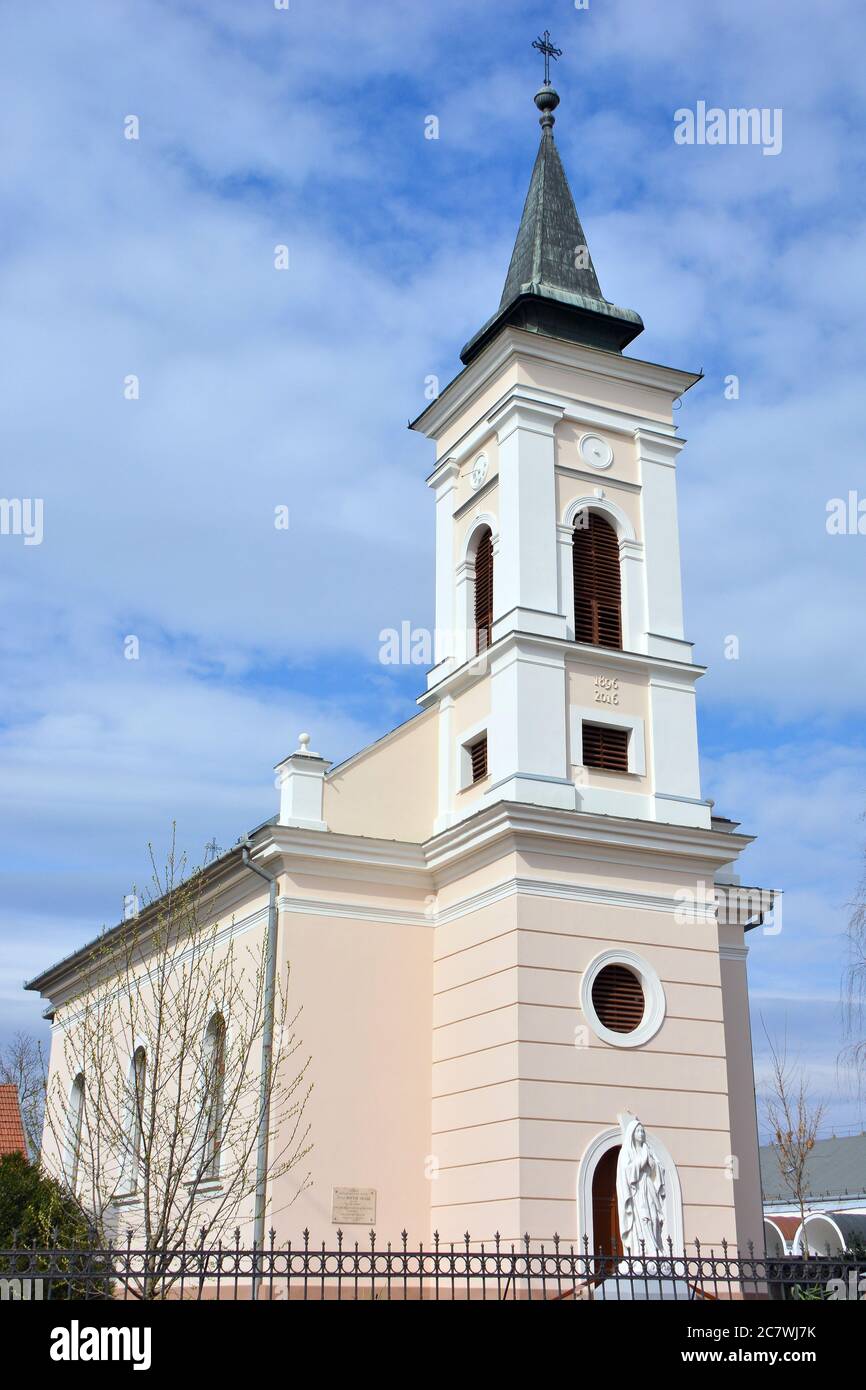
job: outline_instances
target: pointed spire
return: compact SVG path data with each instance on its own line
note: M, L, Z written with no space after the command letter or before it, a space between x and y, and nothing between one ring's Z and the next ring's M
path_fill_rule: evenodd
M619 352L644 329L637 312L619 307L604 298L553 134L554 114L561 98L547 80L533 98L540 113L542 135L498 311L464 347L460 358L468 364L499 330L509 324L528 330Z

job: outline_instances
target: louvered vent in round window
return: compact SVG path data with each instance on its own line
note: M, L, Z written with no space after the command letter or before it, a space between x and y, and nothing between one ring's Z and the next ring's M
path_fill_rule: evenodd
M641 983L636 974L625 965L616 963L607 965L600 970L592 984L592 1003L599 1021L612 1032L626 1034L634 1032L642 1023L645 1010L645 1002Z

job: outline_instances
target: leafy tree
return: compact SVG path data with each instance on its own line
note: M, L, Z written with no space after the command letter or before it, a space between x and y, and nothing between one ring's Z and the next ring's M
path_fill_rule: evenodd
M95 1232L75 1198L36 1164L31 1164L21 1153L0 1156L0 1252L26 1251L19 1261L12 1253L0 1254L0 1273L4 1276L41 1271L51 1274L50 1299L81 1298L105 1291L100 1278L100 1264L94 1264L91 1253ZM86 1265L98 1282L75 1280L76 1267ZM59 1257L53 1251L82 1252L81 1258L69 1254ZM50 1255L33 1254L39 1251L52 1251Z

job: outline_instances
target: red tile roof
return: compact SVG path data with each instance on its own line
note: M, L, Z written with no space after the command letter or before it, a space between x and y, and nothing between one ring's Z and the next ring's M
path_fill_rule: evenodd
M21 1117L17 1089L13 1083L0 1084L0 1156L16 1152L26 1153L26 1142Z
M801 1224L801 1217L798 1215L779 1215L774 1212L765 1213L765 1218L773 1222L780 1230L785 1240L790 1242L794 1237Z

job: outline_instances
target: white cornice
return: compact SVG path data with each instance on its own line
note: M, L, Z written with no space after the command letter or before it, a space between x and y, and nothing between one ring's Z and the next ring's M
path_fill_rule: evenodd
M265 864L278 857L282 860L281 870L288 873L303 872L321 874L323 870L341 877L371 877L380 882L393 881L411 885L413 879L419 888L427 887L427 867L422 847L418 843L375 839L363 836L304 830L275 825L269 828L269 835L256 845L256 859Z
M590 646L564 638L513 630L495 639L486 652L487 661L480 668L474 658L447 672L417 698L417 704L427 711L446 695L456 695L486 676L489 663L514 649L527 650L542 647L580 665L597 667L603 665L641 673L662 680L666 677L680 683L693 683L705 673L707 667L646 653Z
M693 868L698 872L729 863L751 842L752 837L672 824L548 808L520 803L500 802L486 808L424 842L426 861L440 878L466 872L465 861L511 839L514 848L538 850L543 847L560 852L565 844L577 851L591 850L594 858L612 862L629 862L631 856L670 868L672 859L679 870Z
M278 906L281 911L308 916L320 916L386 924L429 927L435 924L435 917L432 913L387 908L371 903L299 897L287 895L278 898Z
M708 922L716 920L714 905L686 907L676 897L617 890L595 888L587 885L530 879L524 876L517 876L500 884L451 904L447 908L433 912L432 919L436 925L444 924L483 908L519 894L531 897L551 898L588 904L629 908L666 914L677 913L691 922Z
M460 373L410 426L429 437L437 438L454 418L478 396L491 377L513 358L520 356L589 372L600 377L658 389L674 400L701 379L699 375L607 351L531 333L508 326ZM647 420L647 427L660 431L665 428L661 423ZM631 429L637 424L637 417L633 417Z
M317 875L368 887L373 898L377 884L396 885L423 896L423 908L386 908L374 901L342 900L283 893L277 902L285 912L415 926L431 926L447 922L517 894L668 913L677 911L695 922L713 919L713 908L686 905L675 897L516 876L437 909L435 894L443 886L515 852L586 853L597 863L703 873L731 862L752 840L744 835L503 802L483 810L421 844L305 830L276 825L264 828L254 850L257 862L269 863L274 872ZM47 972L42 992L58 1008L74 997L84 962L83 954ZM263 924L268 910L260 905L248 914L224 920L217 938L219 942ZM744 959L744 948L724 946L720 954L727 959Z
M536 880L523 876L515 876L484 890L454 901L441 910L432 901L425 910L417 911L384 908L370 903L282 896L277 900L280 910L302 915L312 915L381 923L428 927L447 924L479 910L517 896L549 898L599 906L614 906L669 915L677 913L679 918L692 923L707 923L716 921L714 904L688 906L676 897L620 890L602 889L575 883ZM722 948L723 955L734 948Z

